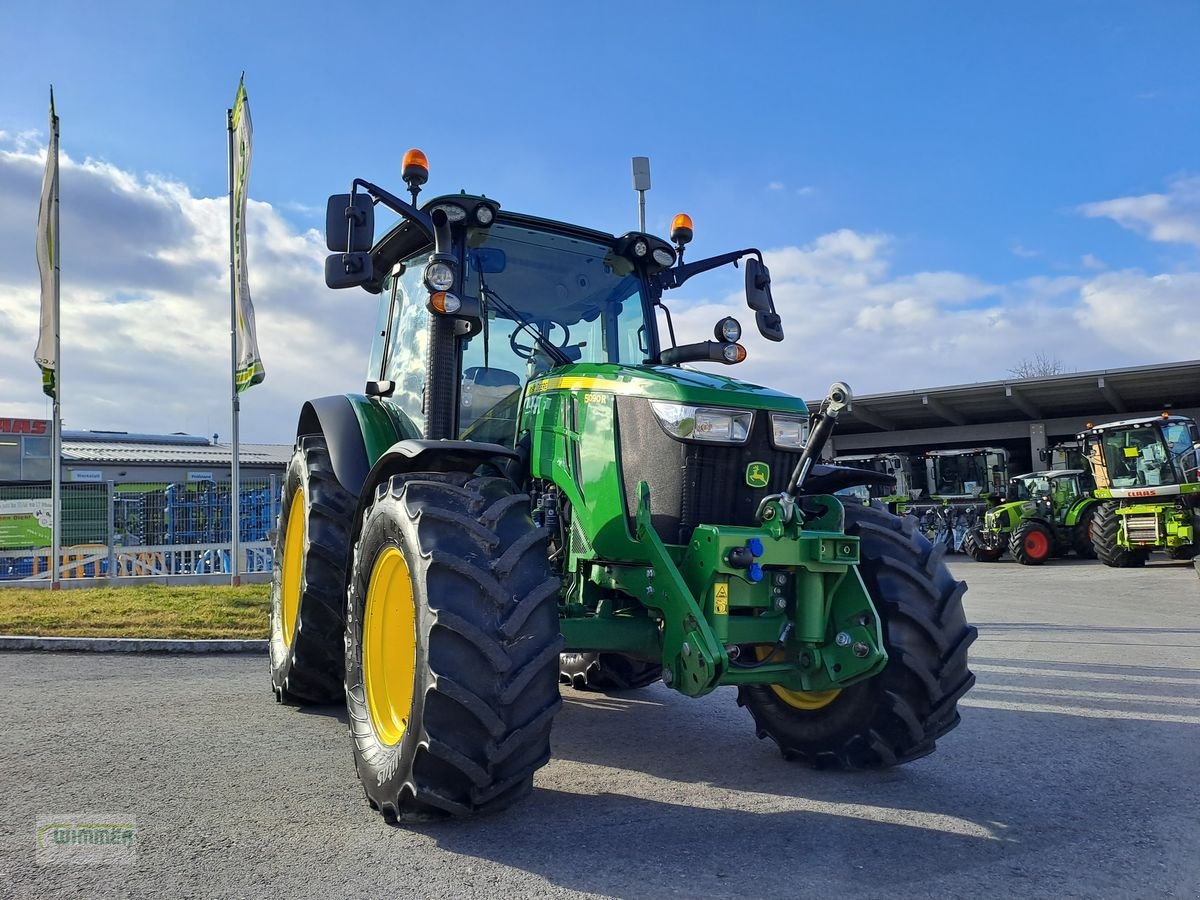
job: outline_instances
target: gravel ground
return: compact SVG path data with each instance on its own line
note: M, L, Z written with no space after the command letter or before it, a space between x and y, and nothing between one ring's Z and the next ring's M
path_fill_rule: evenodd
M1200 581L1191 565L1157 562L1143 570L1116 570L1069 560L1038 568L955 560L951 567L969 581L968 612L981 631L971 659L979 684L962 702L963 722L928 759L885 773L818 773L784 762L771 744L757 740L731 689L692 701L657 686L617 697L569 692L554 732L554 759L539 775L531 799L495 817L412 829L390 828L366 806L353 769L341 711L281 707L269 695L264 658L251 656L180 657L57 653L0 653L4 729L0 730L0 897L241 896L381 896L392 891L413 897L602 895L620 897L1200 897ZM136 819L136 862L130 865L39 865L34 852L37 820L65 816Z

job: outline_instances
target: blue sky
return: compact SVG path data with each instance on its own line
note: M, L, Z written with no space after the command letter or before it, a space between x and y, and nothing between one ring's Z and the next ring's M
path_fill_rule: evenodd
M1004 377L1004 363L1042 350L1081 370L1178 358L1182 342L1121 344L1123 304L1181 303L1200 273L1197 198L1200 6L1193 3L726 3L581 5L560 3L314 4L193 4L64 2L8 8L0 38L0 149L14 166L45 141L46 85L54 82L66 153L99 179L129 177L145 192L197 200L222 197L226 189L224 112L245 69L257 140L250 192L277 233L298 236L319 225L316 210L355 175L399 187L399 159L410 145L430 156L432 191L481 190L511 208L622 232L637 225L628 158L652 157L649 225L663 232L675 211L691 212L698 230L692 256L752 245L798 253L786 316L791 338L809 346L832 328L846 340L873 329L880 349L875 370L846 363L862 391ZM897 339L928 348L921 334L979 326L970 309L1016 317L1020 308L1033 318L1013 322L997 358L981 359L968 339L944 345L956 364L925 365L917 353L891 352ZM372 298L323 294L307 283L315 330L325 303L339 335L337 369L358 378L369 335L351 333L346 316L369 323ZM116 403L69 410L71 347L65 348L68 416L79 427L151 427L155 422ZM736 272L688 286L697 328L728 304ZM184 408L153 430L219 431L220 412L197 400L195 423ZM0 303L17 303L34 260L0 270ZM162 287L143 283L134 253L127 284L107 287L108 303ZM250 433L287 442L288 415L264 412ZM836 360L808 379L786 372L796 392L818 393ZM824 322L830 297L873 315ZM754 378L782 377L781 358L754 346L761 359ZM13 187L2 217L33 220L37 208L14 208L22 187ZM1108 316L1105 332L1074 337L1082 316ZM263 302L283 310L288 284L263 284ZM64 301L71 272L72 236L64 230ZM1088 290L1125 291L1096 307ZM1026 325L1040 330L1032 345L1017 342ZM263 347L270 384L274 350ZM1041 308L1071 310L1058 320Z

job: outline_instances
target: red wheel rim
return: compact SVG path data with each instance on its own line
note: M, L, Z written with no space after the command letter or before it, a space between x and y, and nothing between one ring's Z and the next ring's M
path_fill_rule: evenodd
M1048 554L1049 548L1049 542L1045 534L1039 531L1031 531L1026 536L1024 540L1024 548L1026 552L1030 557L1039 559L1044 557Z

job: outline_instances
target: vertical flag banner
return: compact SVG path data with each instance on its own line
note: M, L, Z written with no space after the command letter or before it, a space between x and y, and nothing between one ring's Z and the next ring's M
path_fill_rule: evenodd
M58 366L57 339L59 327L56 291L56 274L59 250L56 218L54 214L58 197L59 121L54 108L53 92L51 91L49 115L50 134L38 216L36 252L40 275L41 295L40 331L34 359L42 370L43 392L54 399L57 395L56 374Z
M262 364L256 338L254 313L250 295L246 257L246 233L245 224L248 178L252 153L252 123L243 79L239 84L231 119L233 154L234 201L233 206L233 240L234 268L233 277L236 318L235 383L239 393L264 380L265 370Z

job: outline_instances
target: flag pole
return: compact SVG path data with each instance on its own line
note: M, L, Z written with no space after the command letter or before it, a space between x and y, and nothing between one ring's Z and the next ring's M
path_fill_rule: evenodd
M54 373L54 391L52 409L52 472L51 489L52 497L51 552L52 556L51 575L51 591L60 589L62 554L62 437L61 406L60 402L62 381L60 306L60 264L61 244L59 226L59 213L58 118L54 114L52 143L55 156L53 180L53 267ZM51 93L51 105L53 111L53 97Z
M229 165L229 224L230 246L230 313L232 420L232 448L230 517L232 549L231 574L231 586L240 586L240 462L239 420L240 404L237 380L237 311L235 253L235 170L233 109L227 109L227 122Z

